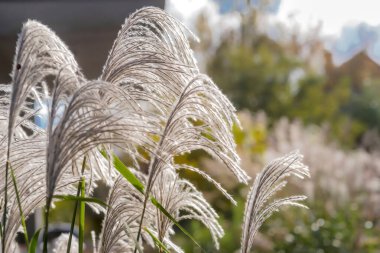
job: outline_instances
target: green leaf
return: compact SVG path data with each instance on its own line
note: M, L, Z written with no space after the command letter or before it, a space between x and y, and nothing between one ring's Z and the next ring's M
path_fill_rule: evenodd
M74 230L76 215L79 203L79 201L75 201L75 205L74 207L72 219L70 229L69 239L67 245L67 253L70 253L71 249L71 246L72 238ZM86 165L87 155L86 157L85 155L82 164L82 173L83 175ZM77 187L77 190L76 197L79 197L81 192L81 184L79 183Z
M188 237L204 252L204 251L202 248L191 235L188 231L179 224L176 220L156 199L153 196L150 198L152 203L168 218L186 235Z
M83 202L95 203L100 205L104 207L105 207L109 206L101 200L100 200L96 198L86 197L82 197L71 195L53 195L53 199L54 198L62 200L78 201Z
M170 252L162 242L155 236L154 235L148 228L144 227L144 230L150 235L157 247L161 249L162 250L166 253L170 253Z
M145 188L142 182L135 176L133 172L131 172L128 168L116 155L112 155L113 160L113 164L114 166L124 178L128 180L137 190L143 194L144 194L144 188ZM110 159L109 158L106 152L104 150L100 152L106 159Z
M26 226L25 217L22 210L21 202L17 185L16 178L14 174L14 172L11 166L10 165L10 170L13 183L15 190L17 202L20 214L21 222L23 229L26 243L26 247L30 246L29 245L28 235Z
M85 203L86 202L82 201L79 206L79 214L80 212L79 221L79 253L83 253L84 243L84 238L85 220ZM81 187L81 198L84 199L85 197L85 179L83 176L80 183Z
M71 249L71 246L72 238L74 230L76 215L79 203L79 201L76 201L75 204L73 212L73 214L71 222L70 229L69 238L67 246L67 253L70 253ZM77 193L76 197L79 197L80 193L81 185L79 184L77 189Z
M41 228L37 230L33 236L30 242L28 250L28 253L35 253L36 251L36 247L37 249L39 235L41 231Z

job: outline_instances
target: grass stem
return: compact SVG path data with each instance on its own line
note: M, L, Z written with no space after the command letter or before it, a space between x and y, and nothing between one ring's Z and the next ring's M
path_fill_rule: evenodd
M26 245L27 248L29 248L29 244L28 235L25 218L22 208L21 203L21 201L17 184L15 174L14 176L14 172L11 166L10 165L10 170L13 183L16 195L17 202L20 214L21 222L23 228Z
M5 252L5 244L6 226L7 210L8 198L7 200L8 194L7 190L8 186L8 181L9 163L9 159L8 161L9 155L9 149L8 151L6 165L5 177L4 196L4 204L2 221L2 225L3 229L2 234L2 252Z
M83 253L84 243L84 237L85 219L85 203L86 202L82 201L80 203L80 207L79 226L79 253ZM81 187L81 197L84 198L85 196L85 177L82 177L80 185Z
M51 203L52 199L49 197L48 197L46 202L45 211L45 223L43 239L43 253L48 253L47 246L48 238L49 220L49 216Z
M76 201L75 204L72 219L71 224L70 231L67 248L67 253L70 253L71 247L72 238L75 225L76 215L79 203L79 201ZM82 164L82 170L81 172L83 176L83 174L85 169L86 163L86 157L85 155ZM78 184L76 196L79 197L81 190L81 182Z

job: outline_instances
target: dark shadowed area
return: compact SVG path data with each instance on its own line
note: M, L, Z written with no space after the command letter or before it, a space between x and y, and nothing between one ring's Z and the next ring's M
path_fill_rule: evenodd
M10 82L9 74L11 70L13 57L17 35L20 31L23 23L30 19L34 19L39 21L53 29L63 41L67 44L74 54L85 75L89 78L97 78L100 74L107 55L118 32L125 19L133 12L138 9L145 6L156 6L164 9L165 0L111 0L107 1L99 0L95 0L91 1L87 0L68 1L48 0L43 1L39 0L23 1L16 0L8 1L1 0L0 6L0 83L6 83Z

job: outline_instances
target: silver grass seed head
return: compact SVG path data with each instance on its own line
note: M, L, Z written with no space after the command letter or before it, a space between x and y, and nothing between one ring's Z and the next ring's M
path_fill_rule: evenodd
M286 178L293 175L299 177L299 178L310 177L309 168L302 163L303 156L297 151L296 151L274 160L264 167L263 171L258 174L248 194L245 209L242 227L241 248L241 252L245 253L250 252L253 245L253 240L256 234L263 223L267 219L282 206L290 206L307 207L300 202L306 199L306 196L298 196L296 195L273 200L273 196L279 191L286 186L287 183Z

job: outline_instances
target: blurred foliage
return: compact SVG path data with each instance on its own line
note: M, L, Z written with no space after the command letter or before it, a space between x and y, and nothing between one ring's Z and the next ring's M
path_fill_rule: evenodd
M380 103L378 99L380 92L380 67L369 58L365 52L361 52L345 63L339 66L333 64L331 53L324 48L323 43L318 36L309 38L307 44L302 44L295 33L289 41L274 41L258 29L257 22L261 14L255 10L250 13L242 14L241 30L226 35L214 51L205 53L207 62L206 67L208 73L239 110L247 110L255 114L263 110L268 118L268 123L263 124L258 120L242 119L243 130L235 127L234 131L239 153L242 158L243 166L254 177L263 164L263 157L271 148L270 136L279 119L285 117L291 120L301 120L303 124L323 126L327 131L327 142L337 142L339 147L346 149L355 149L363 145L363 137L369 129L376 129L375 138L370 134L369 142L378 137L380 126ZM323 164L312 173L320 178L311 178L314 197L307 201L308 210L289 208L275 215L265 223L255 243L254 252L303 253L344 253L359 252L378 253L380 248L380 226L377 215L366 215L365 198L370 198L370 192L357 192L353 189L347 200L330 193L341 189L325 189L324 178L332 176L332 170L348 170L344 167L331 167L335 163L325 163L328 168L322 170ZM241 185L228 188L239 204L234 208L212 189L206 194L221 216L220 221L226 233L220 243L220 252L238 252L244 208L244 203L247 188ZM208 231L199 223L190 223L187 227L207 252L215 252ZM198 31L202 41L207 30L206 42L196 49L208 51L211 30L203 17L197 24ZM180 235L175 236L186 252L201 252ZM229 176L214 173L223 185L231 185ZM342 150L330 148L332 159L338 161L342 154ZM354 179L348 176L342 184L349 188ZM217 164L211 164L207 172L220 171ZM320 142L319 147L308 154L317 154L326 144ZM357 172L357 177L362 173L377 174L372 166L368 171ZM204 185L202 179L196 179L195 184ZM380 151L380 144L374 148ZM305 56L305 51L310 53Z
M272 252L287 253L379 253L380 241L378 235L380 231L380 225L377 214L367 214L367 200L361 203L357 198L369 198L368 193L353 189L348 199L341 198L335 191L340 189L325 188L326 184L321 183L318 178L327 176L336 177L328 170L345 170L346 168L337 168L331 167L332 163L326 163L329 168L322 170L314 165L311 169L313 176L310 181L312 185L309 199L305 203L309 208L308 210L289 207L282 210L266 221L256 238L253 251L261 253L268 253ZM231 178L221 173L217 163L212 163L204 169L228 187L228 191L234 196L238 204L234 206L219 193L215 189L206 187L207 183L200 178L194 178L195 174L185 172L182 176L192 178L193 182L204 190L207 197L220 215L220 221L225 231L225 236L221 239L219 252L238 252L240 244L241 226L243 218L245 198L249 187L237 183L229 184ZM265 120L262 115L251 116L246 112L238 114L245 129L235 126L234 131L237 147L243 163L247 166L246 159L251 159L252 163L248 165L257 168L245 167L252 176L263 167L264 162L261 158L269 151L274 152L273 133L267 131ZM206 252L216 252L208 231L201 223L195 222L184 223L184 225ZM201 252L201 250L179 232L174 236L176 241L187 252ZM199 153L195 155L188 155L181 157L181 161L199 165L208 158ZM285 189L289 192L304 192L308 188L307 184L303 185L297 185L292 182L290 186ZM325 145L322 140L315 143L310 142L310 145L317 145L316 152ZM351 177L341 179L343 184L350 184ZM278 145L288 145L285 140ZM287 132L287 127L283 127L282 131ZM331 156L338 155L331 152ZM333 150L330 145L328 150ZM302 133L299 137L303 137ZM261 147L257 149L253 147Z
M326 210L324 202L308 202L311 212L296 210L280 213L274 217L267 229L266 233L270 235L271 238L277 242L274 248L276 252L297 253L321 252L330 253L367 252L377 252L380 243L377 237L380 228L374 229L372 221L363 221L359 210L355 203L352 203L340 208L332 215ZM277 232L275 228L276 225L290 229L286 234L276 237Z
M290 41L275 41L257 29L257 20L260 16L254 9L251 13L242 16L243 23L239 32L232 32L223 38L215 52L208 58L207 71L214 80L231 99L238 109L248 109L253 112L264 110L272 122L282 117L287 117L291 119L300 119L307 124L328 124L331 128L331 135L346 147L354 147L358 145L363 134L369 128L380 128L379 120L380 110L375 98L379 95L380 80L380 68L364 53L360 53L341 66L336 66L332 63L331 54L326 50L318 37L311 38L307 46L298 41L298 35L294 34ZM301 56L306 51L310 51L309 55ZM200 32L208 29L200 28Z
M264 36L260 37L250 46L243 45L237 46L227 40L222 43L213 57L208 66L208 72L214 80L221 88L232 100L235 106L239 109L249 109L253 111L264 110L273 117L280 117L285 110L291 106L291 92L289 82L289 75L292 69L297 66L297 62L286 56L285 52L277 45Z
M362 93L358 94L353 94L352 96L351 103L347 104L343 109L354 118L359 120L361 122L365 123L367 128L375 128L380 126L380 102L378 98L380 93L380 83L374 83L368 87L364 89Z
M378 236L380 229L373 221L368 221L361 219L360 211L355 204L348 205L339 209L333 216L324 207L324 203L319 202L308 202L309 210L305 210L294 208L287 208L281 212L277 213L264 224L254 246L254 252L263 253L277 252L280 253L317 253L374 253L379 252L380 242ZM225 236L221 240L219 252L227 253L238 252L239 248L241 229L241 222L243 218L244 204L244 199L240 198L237 206L233 208L231 213L224 213L220 220L226 232ZM200 223L194 222L188 224L187 228L201 245L206 252L215 252L209 232ZM186 252L200 252L199 248L187 240L178 233L176 239Z

